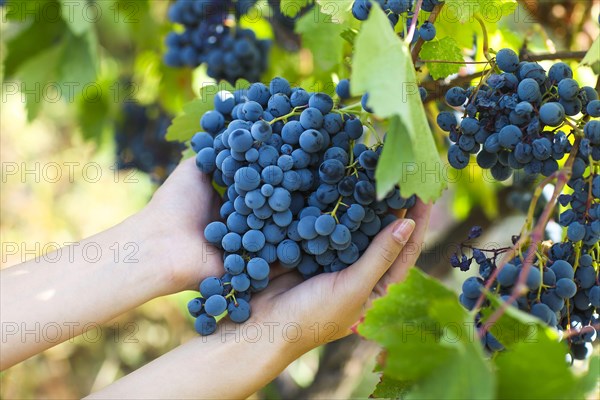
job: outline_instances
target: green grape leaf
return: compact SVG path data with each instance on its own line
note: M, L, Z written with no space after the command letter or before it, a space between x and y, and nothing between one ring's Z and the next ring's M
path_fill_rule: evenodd
M90 97L98 97L97 88L92 87L96 78L97 51L95 47L97 42L94 30L91 30L78 37L72 34L66 35L64 42L64 51L57 67L58 77L65 89L63 92L68 101L73 101L75 95L85 90ZM74 96L70 99L68 96Z
M90 30L92 26L91 19L87 19L85 18L87 14L89 5L85 2L70 0L60 0L61 6L61 15L63 19L75 35L80 35ZM95 12L92 9L90 13Z
M314 0L280 0L280 10L283 15L294 18L298 15L301 10L310 4L314 3Z
M47 97L51 97L60 96L61 89L54 84L52 88L46 87L45 83L51 81L55 78L55 71L58 66L64 51L64 44L59 44L44 51L24 62L20 67L16 76L21 81L22 87L26 88L25 93L28 120L31 121L36 117Z
M392 378L388 377L382 376L374 391L370 397L377 398L395 399L399 399L404 398L410 387L411 383L396 380Z
M107 94L109 91L109 82L106 82L97 84L104 94L95 98L89 98L83 95L78 96L77 101L77 116L78 120L84 139L92 139L99 141L102 137L104 129L109 121L110 113L110 99Z
M456 294L437 281L413 267L404 282L390 286L385 297L374 301L372 308L368 311L363 322L359 327L359 333L383 346L386 352L383 381L389 378L398 382L398 392L408 399L434 398L439 399L472 398L493 398L494 388L494 376L483 356L483 350L476 336L476 330L470 316L458 302Z
M299 18L296 24L296 32L301 35L303 46L311 51L315 65L315 69L319 72L327 72L332 71L340 65L343 59L343 52L345 41L340 34L346 29L344 25L331 22L331 18L327 15L315 10Z
M424 43L419 56L424 60L443 61L458 62L457 64L453 64L440 62L427 62L426 65L431 75L435 80L448 77L450 75L457 73L460 69L460 67L466 65L459 63L464 61L461 50L452 37L447 36L439 40L436 40Z
M357 96L368 91L369 95L368 105L374 109L376 115L385 118L398 117L401 123L392 121L392 129L388 134L387 140L394 145L384 145L384 152L376 170L377 194L382 198L395 184L399 184L402 196L407 197L415 193L425 201L433 200L439 198L445 185L442 175L442 165L419 93L417 80L409 49L394 33L389 24L387 17L379 7L373 7L356 40L351 85L352 94ZM396 155L401 151L408 159L401 159ZM395 134L402 137L391 139Z
M529 399L583 399L587 385L580 385L580 380L574 376L565 360L567 348L564 342L558 342L554 336L548 336L546 330L539 330L532 341L528 343L520 342L511 347L509 351L500 352L494 360L497 368L498 385L497 397L503 399L521 399L525 397Z
M33 59L42 53L54 47L64 39L65 34L68 34L68 29L62 20L49 22L47 18L40 18L37 22L22 31L16 36L9 40L6 45L7 55L4 62L5 70L5 76L9 78L14 76L24 63ZM48 68L46 65L41 67ZM49 74L49 71L44 72Z
M589 51L588 51L583 59L579 65L590 66L596 73L600 73L600 36L596 38L596 39L591 46Z
M193 100L183 106L183 112L174 118L172 123L167 130L166 137L167 141L175 141L184 142L191 139L194 134L201 130L200 124L200 120L204 113L214 109L214 98L217 93L222 90L227 90L231 91L235 89L228 83L223 82L218 85L214 84L203 86L200 90L199 98ZM243 87L243 83L241 80L235 87Z

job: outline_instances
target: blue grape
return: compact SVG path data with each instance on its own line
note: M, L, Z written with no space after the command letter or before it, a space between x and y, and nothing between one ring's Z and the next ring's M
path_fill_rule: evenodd
M244 270L245 266L245 262L243 258L239 255L235 254L230 254L225 258L224 263L224 267L226 271L232 275L237 275L241 274Z
M352 13L354 17L358 20L363 21L367 19L371 8L371 4L370 0L355 0L352 6Z
M457 125L457 121L455 116L454 113L446 111L442 111L444 112L439 113L437 117L437 122L441 129L447 132L450 132L452 128L456 126Z
M211 135L205 132L197 132L192 138L190 143L193 150L197 153L201 150L208 147L212 148L214 140Z
M310 107L302 111L301 115L299 120L302 126L306 129L320 129L323 124L323 115L319 109L312 107Z
M272 129L270 124L264 120L261 120L254 122L251 128L251 134L254 139L259 142L264 142L268 141L271 137L272 133Z
M585 226L582 224L576 221L575 221L570 224L569 225L567 229L567 237L573 242L578 242L582 240L585 236Z
M281 77L276 77L271 80L269 88L270 93L273 97L277 94L282 94L286 96L291 96L291 88L289 82L285 79Z
M448 161L452 167L458 169L462 169L466 168L469 162L469 154L465 152L457 145L454 144L449 147L448 154Z
M225 120L223 116L220 112L216 111L206 111L201 118L200 124L203 129L208 132L215 134L219 132L223 128L225 124Z
M187 306L189 314L193 316L194 317L198 317L201 313L202 308L203 306L202 299L200 298L194 298L188 302Z
M539 111L540 120L545 124L553 127L558 126L564 121L565 117L565 109L560 103L556 102L550 102L543 104Z
M293 265L301 260L301 252L299 247L297 243L288 239L284 239L277 247L277 257L283 266L288 266Z
M337 85L335 90L337 95L342 99L348 99L351 97L350 86L350 81L347 79L341 79Z
M283 188L278 187L274 189L273 195L268 199L268 203L271 208L275 211L280 212L284 211L288 209L291 203L291 196L290 192Z
M542 303L537 303L532 306L531 310L531 314L535 316L540 319L546 323L550 323L551 319L552 321L552 316L553 312L552 311L546 304Z
M517 267L511 263L507 263L498 273L497 278L498 283L502 286L508 287L514 285L519 275L519 271Z
M568 101L573 100L576 98L579 92L579 87L578 82L570 78L566 78L561 80L558 84L558 93L561 99Z
M328 95L324 93L314 93L309 99L309 107L318 109L323 115L328 114L332 110L333 106L333 99Z
M207 299L204 305L205 310L208 315L215 317L221 315L227 308L227 300L223 296L218 294L214 294Z
M255 257L248 261L247 268L246 266L248 276L255 280L262 280L268 277L270 272L269 264L263 259L259 257Z
M419 29L419 36L425 41L430 41L434 39L436 35L436 29L434 25L428 21L427 21L423 23Z
M265 237L263 233L259 230L249 230L244 234L242 238L242 242L243 248L250 252L258 252L264 247L265 243Z
M204 336L210 335L216 331L217 325L215 318L209 315L205 314L201 314L196 318L194 326L197 333Z
M446 102L450 105L455 107L462 106L466 102L467 98L466 91L459 87L453 87L448 90L445 96Z
M355 186L354 194L354 198L359 204L363 205L367 205L371 203L375 200L375 187L368 181L360 180Z
M351 234L347 227L338 223L330 236L330 241L335 244L340 245L345 245L351 242Z
M299 140L300 145L303 150L309 153L315 153L322 149L323 141L323 135L318 131L314 129L310 129L303 132L300 137Z
M235 99L233 94L228 91L223 90L216 93L214 98L214 102L215 110L219 112L224 115L230 114L233 109L235 105Z
M243 299L236 299L236 301L231 301L227 307L228 314L231 320L236 323L242 323L249 319L250 315L250 306L248 302Z
M225 251L233 253L241 249L241 236L238 234L234 232L228 232L223 238L221 243L222 247Z
M499 67L502 71L509 72L514 72L518 70L519 64L519 58L517 54L513 50L504 48L498 51L496 55L496 61Z
M564 278L560 278L556 283L555 294L563 299L567 299L573 297L577 291L577 287L575 283L570 279Z
M227 226L224 223L217 221L208 224L204 230L204 236L208 242L214 245L220 245L223 238L228 232Z
M332 216L328 214L320 215L316 220L314 224L314 228L317 234L324 236L331 235L334 230L336 226L336 221Z
M264 84L260 83L253 83L248 89L247 93L247 97L249 101L253 101L264 107L266 107L270 97L270 93L269 89Z
M474 277L470 277L463 282L462 289L464 295L468 298L473 299L477 299L481 295L483 287L483 282L480 278Z

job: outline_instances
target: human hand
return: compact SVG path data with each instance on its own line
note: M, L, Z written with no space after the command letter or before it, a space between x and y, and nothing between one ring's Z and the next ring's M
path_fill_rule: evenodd
M201 173L196 166L194 157L182 162L156 192L148 205L142 212L147 228L152 231L153 241L159 245L164 268L169 280L168 288L170 293L188 289L197 289L198 282L209 276L220 276L223 272L222 252L207 243L204 237L204 228L211 222L220 219L219 212L222 200L211 184L211 177Z
M291 351L296 351L301 354L328 341L336 340L351 333L351 329L365 313L373 300L385 294L388 285L403 280L409 268L414 265L420 253L428 224L431 206L418 201L408 212L405 219L399 219L378 234L360 259L348 268L338 272L321 274L305 281L294 271L277 266L273 269L272 280L267 289L252 298L252 315L249 321L254 323L277 324L283 326L289 323L297 324L302 332L301 339L293 343ZM319 335L315 335L315 329L322 330Z

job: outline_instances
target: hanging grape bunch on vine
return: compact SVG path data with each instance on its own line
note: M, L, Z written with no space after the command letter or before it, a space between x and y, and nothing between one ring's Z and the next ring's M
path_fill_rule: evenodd
M467 89L453 87L445 95L446 102L452 107L464 107L464 114L459 123L454 112L446 111L439 114L437 121L453 143L448 150L448 160L453 167L460 169L466 168L473 153L480 168L489 169L496 180L507 180L515 170L522 170L529 176L545 176L539 187L554 183L554 194L536 223L533 219L540 192L532 198L525 227L512 248L496 249L477 248L469 243L463 243L460 252L450 259L452 266L467 271L474 260L478 266L480 277L471 277L464 282L460 302L470 310L491 305L484 300L483 287L499 295L502 301L530 313L556 329L567 332L571 360L588 358L599 328L600 290L598 275L600 252L600 105L597 92L591 87L580 87L568 65L561 62L555 63L547 72L536 62L520 62L518 55L510 49L502 49L496 55L495 63L499 70L490 69L478 85ZM560 243L542 242L545 225L555 213L555 203L566 209L558 214L558 223L567 230ZM490 351L502 350L503 346L487 329L490 323L485 326L477 319L485 335L482 340ZM468 239L474 239L482 233L476 231ZM535 224L530 240L526 235ZM462 250L471 249L471 256ZM503 255L509 259L500 262Z
M261 74L266 70L270 46L270 41L258 39L253 30L241 28L238 24L241 16L247 13L257 0L220 1L214 0L191 1L187 0L177 0L170 7L168 15L171 21L184 26L183 33L170 32L165 40L168 49L164 56L164 60L167 65L174 67L181 67L185 66L194 68L202 64L206 64L208 76L218 80L226 80L234 84L238 79L245 79L252 82L260 80Z

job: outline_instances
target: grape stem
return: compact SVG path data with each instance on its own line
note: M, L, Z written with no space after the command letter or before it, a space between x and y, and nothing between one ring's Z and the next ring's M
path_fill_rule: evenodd
M418 21L418 16L420 12L423 0L418 0L416 3L410 26L406 37L405 42L410 44L411 43L415 33L416 29L416 25Z
M483 36L483 51L485 58L489 61L493 60L489 53L489 47L488 34L487 29L483 20L480 15L476 14L475 13L474 17L479 23L481 27Z

